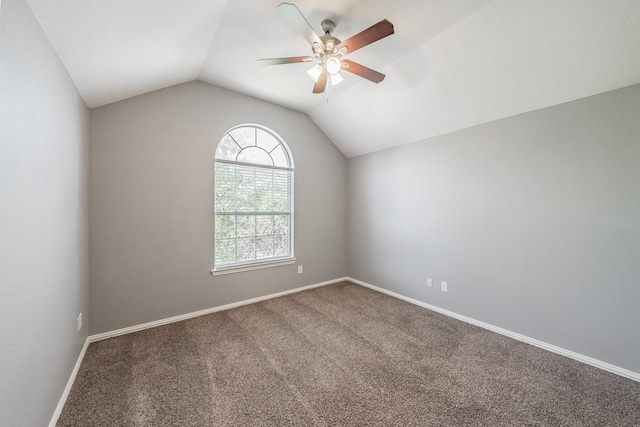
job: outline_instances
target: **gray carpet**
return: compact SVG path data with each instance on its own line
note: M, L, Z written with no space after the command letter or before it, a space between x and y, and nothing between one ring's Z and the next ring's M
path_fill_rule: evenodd
M57 426L355 426L359 425L470 426L640 426L640 383L633 381L447 317L347 282L336 284L90 344Z

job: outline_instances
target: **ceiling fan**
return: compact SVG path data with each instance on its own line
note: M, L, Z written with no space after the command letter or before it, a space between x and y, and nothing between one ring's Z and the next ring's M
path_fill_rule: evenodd
M278 6L279 10L294 28L311 44L313 54L309 56L263 59L258 60L259 65L274 65L307 62L316 62L307 72L314 82L313 93L323 93L329 79L333 87L343 81L340 71L344 70L350 72L378 84L384 79L385 75L362 65L344 58L344 56L394 33L393 24L385 19L364 30L343 42L331 35L336 26L334 22L329 19L322 21L321 25L324 32L324 36L318 36L299 10L294 4L282 3Z

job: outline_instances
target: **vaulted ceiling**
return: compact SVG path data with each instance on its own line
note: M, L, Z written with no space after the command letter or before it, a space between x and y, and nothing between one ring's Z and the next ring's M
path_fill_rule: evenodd
M321 95L311 93L313 83L305 72L311 66L305 63L260 67L255 59L262 58L310 55L310 45L277 10L279 0L27 0L88 106L92 108L162 88L197 79L307 113L346 156L350 157L422 139L633 84L640 83L640 0L292 0L320 35L320 21L331 18L337 25L333 35L343 40L385 18L395 25L395 34L355 52L348 58L386 74L386 79L378 85L348 73L342 73L346 81Z

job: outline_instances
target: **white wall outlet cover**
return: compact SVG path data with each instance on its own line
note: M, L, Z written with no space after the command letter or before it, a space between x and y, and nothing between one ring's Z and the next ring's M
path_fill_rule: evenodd
M77 332L79 332L82 327L82 313L80 313L77 318L76 327L77 325Z
M431 278L428 278L427 281L427 285L428 287L432 287L433 286L433 282Z
M303 266L301 265L299 266L298 267L298 274L304 273L303 272Z
M444 292L448 292L448 287L447 282L442 281L441 284L441 290Z

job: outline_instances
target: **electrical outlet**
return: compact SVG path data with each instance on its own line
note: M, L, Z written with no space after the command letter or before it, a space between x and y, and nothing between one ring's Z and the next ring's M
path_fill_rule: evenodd
M80 313L77 318L76 321L77 332L79 332L81 330L82 326L82 313Z
M448 286L447 282L442 281L441 284L441 288L442 292L448 292Z
M427 287L432 287L433 285L433 283L432 278L427 278Z
M298 274L302 274L303 272L303 266L301 265L299 266L298 267Z

